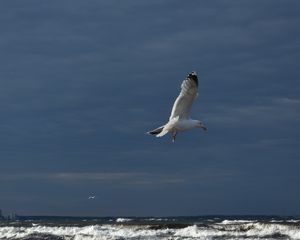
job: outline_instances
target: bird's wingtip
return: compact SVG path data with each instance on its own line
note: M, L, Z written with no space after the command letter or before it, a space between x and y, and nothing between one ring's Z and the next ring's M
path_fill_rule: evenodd
M196 84L198 87L198 77L196 71L193 71L189 73L187 77L188 78L193 80Z

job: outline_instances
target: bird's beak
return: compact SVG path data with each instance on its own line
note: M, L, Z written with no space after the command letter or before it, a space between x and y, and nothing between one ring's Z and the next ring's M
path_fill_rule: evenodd
M209 129L205 126L202 126L202 128L205 132L206 131Z

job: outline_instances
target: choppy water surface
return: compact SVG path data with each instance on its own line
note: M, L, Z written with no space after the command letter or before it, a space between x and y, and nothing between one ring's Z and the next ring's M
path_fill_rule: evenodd
M277 217L247 216L242 217L224 216L208 216L206 217L190 217L152 218L154 217L144 218L127 217L119 218L108 218L54 217L23 217L19 220L15 221L0 221L0 239L15 239L32 240L30 239L67 240L85 240L94 239L113 240L130 239L134 240L151 239L167 240L174 239L178 240L199 239L296 239L300 239L300 217Z

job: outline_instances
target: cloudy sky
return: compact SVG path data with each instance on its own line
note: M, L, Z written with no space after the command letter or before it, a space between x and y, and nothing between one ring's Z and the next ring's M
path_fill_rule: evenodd
M0 3L0 179L0 208L5 212L15 212L22 215L88 215L92 216L123 215L191 215L214 214L300 214L299 198L300 166L300 66L300 2L295 0L236 1L158 0L63 1L11 0ZM170 135L160 139L146 135L146 131L161 125L168 119L173 102L179 92L181 82L192 69L198 71L200 83L200 95L193 107L193 118L202 120L208 128L208 132L197 130L180 134L173 145ZM95 200L87 200L90 195L96 195Z

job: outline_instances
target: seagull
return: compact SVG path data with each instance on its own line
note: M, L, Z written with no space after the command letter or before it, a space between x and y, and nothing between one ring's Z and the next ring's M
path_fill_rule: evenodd
M186 79L182 81L181 87L181 91L174 103L169 120L166 124L146 133L153 135L157 137L161 137L165 135L170 132L172 135L172 141L174 144L178 132L189 130L195 128L201 128L206 131L207 129L205 125L204 125L202 121L196 120L190 118L190 114L193 102L197 98L198 94L198 79L196 71L193 71L187 75Z

